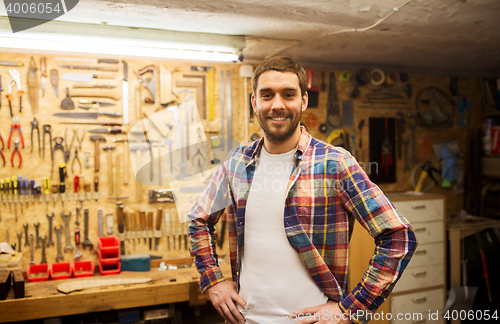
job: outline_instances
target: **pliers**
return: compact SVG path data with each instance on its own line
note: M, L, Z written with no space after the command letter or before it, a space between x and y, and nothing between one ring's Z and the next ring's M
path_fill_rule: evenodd
M8 94L6 95L7 99L8 97L11 116L13 116L12 107L12 90L14 83L16 84L18 91L20 105L20 109L19 112L22 112L22 96L23 92L21 83L20 74L17 70L11 69L9 71L11 78L8 84Z
M19 139L15 138L17 139L14 139L14 150L11 157L11 163L13 168L14 166L14 157L17 151L18 157L19 155L20 161L18 166L20 169L22 162L22 157L20 151L18 150L19 144Z
M0 133L0 140L2 144L2 149L0 151L0 156L2 157L4 164L4 168L6 164L6 163L4 155L2 151L4 150L4 142L2 137Z
M80 174L82 170L82 166L78 156L78 148L75 148L75 154L74 158L72 162L71 169L73 174L75 174L74 169L75 159L78 163L79 167L79 174Z
M39 155L40 157L41 155L40 138L38 123L38 122L35 117L33 121L31 121L32 128L31 129L31 154L33 150L33 133L34 129L36 129L38 136Z
M14 116L13 119L13 124L11 125L11 129L8 142L8 147L10 150L10 146L12 135L15 129L17 129L21 138L22 143L22 147L24 150L24 141L19 122L19 118L16 116Z

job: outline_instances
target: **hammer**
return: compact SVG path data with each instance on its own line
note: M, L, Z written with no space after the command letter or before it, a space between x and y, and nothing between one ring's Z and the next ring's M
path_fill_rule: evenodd
M95 161L94 159L95 172L99 172L100 166L99 160L100 162L99 153L99 142L101 141L106 142L106 139L101 135L90 135L90 139L94 141L95 143Z
M108 145L103 147L103 150L108 152L108 173L109 191L109 195L112 196L114 195L114 184L112 166L112 156L111 151L115 149L117 147L109 145Z

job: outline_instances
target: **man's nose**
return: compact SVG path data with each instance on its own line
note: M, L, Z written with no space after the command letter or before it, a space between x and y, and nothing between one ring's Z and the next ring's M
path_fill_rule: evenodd
M284 101L280 94L276 94L273 99L271 108L274 109L284 109L285 107Z

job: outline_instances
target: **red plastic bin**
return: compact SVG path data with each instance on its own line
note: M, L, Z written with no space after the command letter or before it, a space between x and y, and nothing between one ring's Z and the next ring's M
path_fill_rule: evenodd
M98 259L99 257L99 262L104 265L107 265L114 264L120 261L120 251L118 250L112 250L102 251L99 249L97 249Z
M95 268L94 262L90 261L75 261L72 266L73 272L73 276L76 278L82 277L93 276Z
M109 236L111 237L98 237L98 248L104 252L104 251L108 251L119 250L120 244L120 240L119 238L114 236Z
M100 263L99 264L99 271L101 275L109 275L116 274L120 273L121 269L121 263L119 262L115 264L110 264L104 265Z
M68 279L72 277L72 270L71 263L67 262L68 263L59 263L51 264L50 267L50 271L49 269L51 279L54 280L64 279Z
M49 276L49 268L48 264L32 265L34 264L30 265L26 273L28 281L32 282L43 281L44 281L48 280Z

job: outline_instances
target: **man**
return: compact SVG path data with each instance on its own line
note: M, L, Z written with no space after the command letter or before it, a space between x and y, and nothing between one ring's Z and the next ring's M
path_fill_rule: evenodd
M281 323L367 323L369 313L374 312L387 297L404 270L416 247L416 238L407 220L397 212L379 188L373 184L349 152L312 137L299 125L302 112L307 108L306 75L305 70L287 57L273 57L266 60L255 70L252 80L253 91L252 105L264 135L260 140L233 149L215 172L213 179L189 213L189 230L191 242L191 255L201 275L200 286L202 292L207 291L212 304L227 322L252 324ZM364 277L351 292L347 291L348 245L354 218L375 238L376 248ZM229 244L233 282L225 279L219 269L214 238L214 226L226 209L229 232Z

